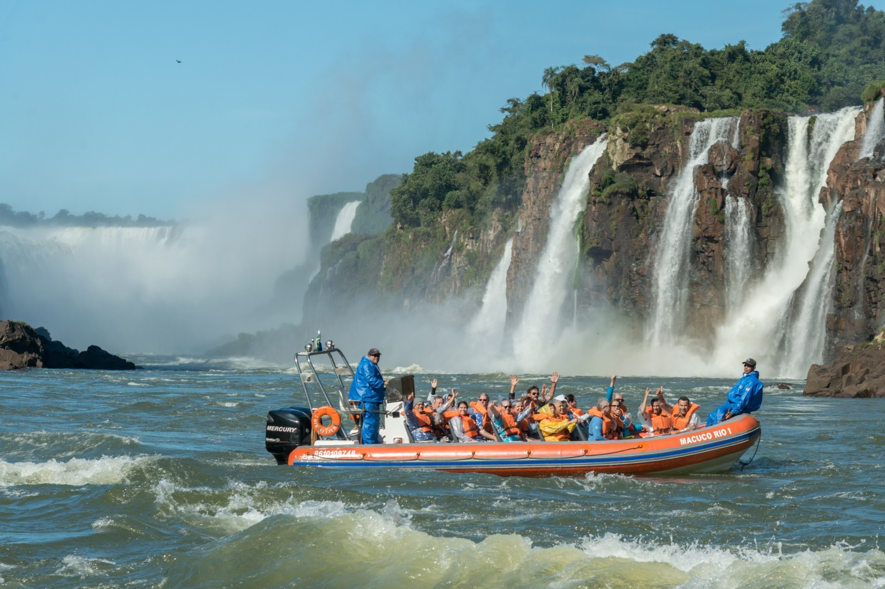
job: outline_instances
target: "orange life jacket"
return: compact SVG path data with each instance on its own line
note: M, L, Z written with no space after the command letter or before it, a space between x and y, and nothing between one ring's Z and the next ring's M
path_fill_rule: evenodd
M462 425L464 433L467 437L473 438L477 438L480 436L478 427L474 419L468 415L466 416L461 416Z
M685 416L680 416L674 412L671 416L672 429L678 431L688 427L691 417L700 407L698 404L691 403Z
M655 434L665 434L670 432L672 425L672 420L670 414L663 410L663 407L660 415L656 415L653 410L652 406L648 406L647 413Z
M598 409L594 407L588 411L588 414L592 416L601 418L603 423L602 430L603 436L608 439L618 439L618 430L623 431L623 422L615 416L606 416Z
M507 435L511 435L520 436L521 431L519 426L516 422L513 414L506 410L501 410L501 419L504 430Z
M582 416L585 414L584 411L579 408L575 407L576 408L570 408L570 411L576 416Z
M442 415L446 423L452 419L452 418L460 416L460 412L455 409L450 409L443 412Z
M413 413L416 419L420 426L421 430L427 433L431 433L433 430L433 425L432 421L430 417L427 413L423 411L413 410Z
M486 408L482 404L478 402L470 402L469 405L474 411L479 413L483 415L483 429L484 429L491 433L491 422Z

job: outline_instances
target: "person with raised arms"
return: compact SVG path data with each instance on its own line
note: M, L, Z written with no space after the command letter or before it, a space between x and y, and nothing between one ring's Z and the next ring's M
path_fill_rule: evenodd
M644 419L650 426L650 433L653 435L661 435L671 433L672 422L670 414L664 409L665 405L663 398L664 392L661 386L657 392L657 396L653 397L647 407L646 404L651 390L647 388L644 397L641 412Z

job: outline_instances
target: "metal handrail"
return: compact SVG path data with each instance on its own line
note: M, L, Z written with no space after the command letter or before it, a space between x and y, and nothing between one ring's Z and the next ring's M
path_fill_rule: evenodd
M294 357L295 364L309 409L313 411L317 408L305 381L305 372L302 367L302 362L306 362L309 367L310 373L314 375L315 379L326 405L335 407L313 363L313 357L324 356L328 358L339 385L337 390L339 402L339 409L347 413L363 413L361 409L351 408L345 409L347 405L344 397L345 386L340 373L339 366L335 360L334 353L339 354L342 367L346 366L351 378L354 378L354 371L341 350L337 348L327 349L309 352L297 352ZM347 440L352 440L350 433L341 427L341 431ZM359 427L361 431L362 424L360 419Z

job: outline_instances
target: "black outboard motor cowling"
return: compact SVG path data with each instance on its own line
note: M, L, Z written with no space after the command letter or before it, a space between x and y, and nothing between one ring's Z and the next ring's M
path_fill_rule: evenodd
M290 407L271 411L267 414L266 437L266 449L276 458L277 464L287 464L288 456L297 446L310 445L311 431L311 412L309 408L303 407Z

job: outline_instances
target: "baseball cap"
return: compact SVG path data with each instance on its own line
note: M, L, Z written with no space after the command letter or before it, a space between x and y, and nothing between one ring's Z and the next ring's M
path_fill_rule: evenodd
M381 352L376 348L372 348L368 351L367 356L381 356Z
M741 364L746 365L755 368L756 366L756 361L752 358L748 358Z

